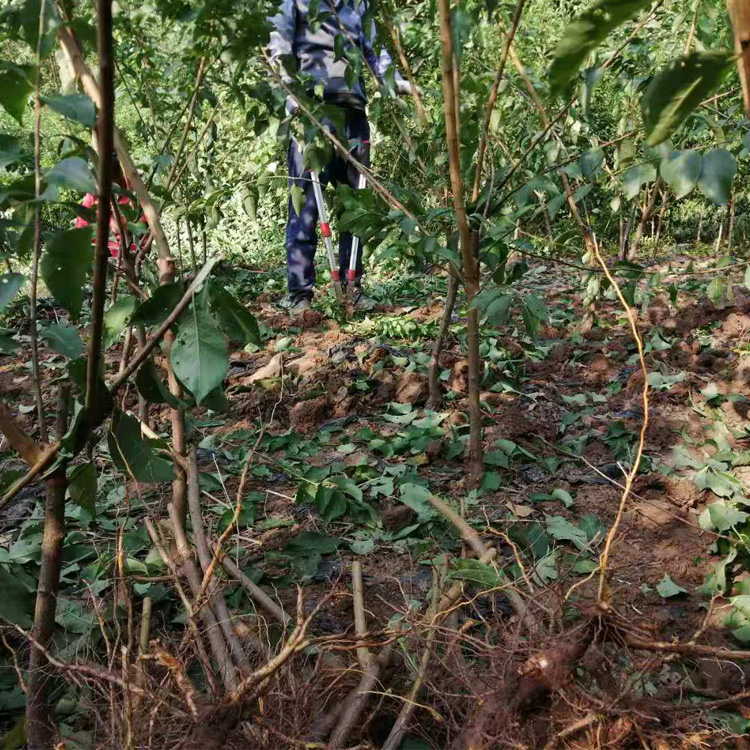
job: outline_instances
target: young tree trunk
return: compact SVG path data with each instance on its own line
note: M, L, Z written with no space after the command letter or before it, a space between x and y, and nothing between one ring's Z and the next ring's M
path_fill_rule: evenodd
M31 632L33 643L31 648L27 689L26 726L29 750L50 750L53 746L54 728L47 700L48 675L46 671L47 659L34 643L46 648L54 632L57 597L59 586L65 530L64 507L67 486L66 473L66 462L63 462L46 481L45 514L41 565L37 593L33 628ZM57 424L57 438L61 438L67 430L67 407L69 388L67 384L60 387Z
M733 28L738 70L743 94L746 116L750 119L750 5L744 0L727 0L727 7Z
M149 426L149 403L139 392L138 397L138 413L139 419L144 425ZM139 324L134 327L133 332L139 348L140 349L144 347L146 343L146 331L143 324Z
M96 249L93 267L92 321L89 338L86 391L86 407L90 424L92 424L98 407L100 372L102 364L102 340L104 328L104 309L108 268L112 186L113 172L114 131L114 62L112 52L112 0L98 0L98 35L100 100L97 126L98 164L99 170L96 233Z
M626 260L634 260L637 254L648 221L653 213L660 188L660 181L658 178L651 192L643 207L639 223L632 241L627 251Z
M655 244L659 242L662 233L664 218L669 201L668 197L664 195L661 207L658 216L655 238Z
M186 473L179 463L175 463L175 478L172 484L172 493L174 510L184 526L187 516L187 478ZM186 456L186 436L184 414L184 410L179 407L170 409L172 432L172 441L174 450L182 456ZM168 378L168 386L171 393L180 400L183 396L182 389L174 373L169 356L175 337L174 331L170 330L164 334L164 349L167 362ZM174 259L158 259L159 279L160 286L173 283L175 279L175 268Z
M467 336L469 371L469 382L468 407L470 430L470 483L477 485L481 479L483 469L481 411L479 401L479 390L481 366L479 350L479 332L478 311L471 305L479 290L479 264L476 252L479 234L470 230L464 201L459 136L459 112L456 105L458 99L457 76L452 34L450 0L439 0L440 30L442 52L441 61L443 84L444 108L452 192L458 227L464 286L466 291L468 309L467 324Z
M545 199L542 204L542 213L545 223L545 225L549 240L550 244L550 253L554 248L555 242L555 238L554 234L550 215L547 201Z
M579 212L568 177L564 171L560 171L559 175L571 214L580 231L586 252L583 260L587 265L593 263L594 255L594 237L588 214L585 222ZM551 127L551 123L541 100L516 53L511 46L510 56L539 115L541 122L545 128ZM594 301L592 300L586 307L579 326L580 332L586 332L592 327L594 320Z
M191 261L193 275L197 273L197 258L195 250L195 245L190 218L186 218L187 234L188 238Z
M36 63L36 80L34 108L35 112L34 135L34 175L36 204L34 208L34 237L29 312L32 376L38 423L40 441L45 444L48 440L39 366L39 356L37 322L37 309L38 275L42 241L41 218L41 115L42 111L41 88L41 50L44 37L45 19L47 0L42 0L40 7Z
M734 192L732 192L729 205L729 218L727 232L727 244L728 252L732 252L734 241L735 208L736 201Z
M454 275L450 273L443 314L439 331L434 343L429 369L429 396L428 407L434 410L438 408L442 401L442 394L439 381L440 371L440 358L451 322L457 296L459 281Z
M478 310L471 303L479 291L479 265L476 259L479 239L479 231L472 231L470 237L469 251L474 261L474 269L471 275L466 276L467 304L468 308L467 319L468 377L468 409L470 428L469 446L470 450L470 478L473 485L478 486L480 482L484 471L482 433L482 413L480 403L480 390L482 366L480 355L480 335Z
M204 219L201 223L202 241L202 245L203 265L207 262L208 253L207 242L207 236L206 223Z
M700 244L703 224L704 214L704 209L702 208L700 213L695 243L698 245Z
M471 198L473 203L477 202L481 183L482 169L490 128L492 113L494 109L507 60L513 40L517 31L526 2L526 0L518 0L510 27L505 39L498 68L485 109L483 128L477 151L477 161ZM455 91L457 95L459 88L456 81ZM460 123L457 119L457 124L460 133ZM453 70L458 70L454 63Z
M717 257L720 251L723 236L724 226L724 221L722 217L719 222L718 232L714 248L714 253Z
M635 205L626 223L624 231L622 235L621 240L619 259L622 260L627 260L628 241L634 220L635 222L636 209Z

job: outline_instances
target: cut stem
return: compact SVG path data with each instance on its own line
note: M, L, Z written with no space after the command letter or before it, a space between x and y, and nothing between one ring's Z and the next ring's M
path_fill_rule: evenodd
M54 726L47 699L48 675L46 669L48 661L46 651L54 632L57 598L59 587L65 531L65 496L67 487L66 464L64 460L46 481L45 513L41 564L37 591L29 666L26 713L26 727L29 750L49 750L53 745ZM60 386L58 408L57 431L60 436L67 430L69 384Z
M99 396L100 371L102 362L102 341L104 326L104 309L108 268L113 168L114 133L114 65L112 57L112 0L98 0L98 11L99 89L101 93L97 127L98 165L99 171L96 234L96 244L93 271L92 315L87 362L86 403L89 425L89 429L93 429Z
M192 527L201 568L205 574L211 565L213 557L207 539L201 512L199 476L195 448L191 447L188 453L188 500ZM210 604L219 622L234 662L240 670L250 671L250 666L248 658L234 630L231 617L225 599L214 583L208 594ZM200 585L194 608L199 609L202 603L201 599L203 590Z
M29 312L32 376L40 440L44 443L48 442L48 437L41 386L41 380L39 366L39 353L37 323L38 276L42 242L41 219L41 114L42 110L41 91L42 74L41 69L41 49L44 38L45 15L47 0L41 0L40 7L36 61L34 140L34 172L35 194L34 219L34 239L29 306Z
M440 359L451 323L456 301L459 282L452 272L448 281L448 286L440 328L434 343L429 366L429 409L438 409L442 401L442 394L440 386Z

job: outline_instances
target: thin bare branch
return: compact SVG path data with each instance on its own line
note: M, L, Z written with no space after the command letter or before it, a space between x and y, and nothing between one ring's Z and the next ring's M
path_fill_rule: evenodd
M482 133L477 150L477 159L471 200L474 204L478 199L483 166L491 120L511 45L517 31L524 8L527 0L518 0L510 28L507 33L498 68L486 106Z

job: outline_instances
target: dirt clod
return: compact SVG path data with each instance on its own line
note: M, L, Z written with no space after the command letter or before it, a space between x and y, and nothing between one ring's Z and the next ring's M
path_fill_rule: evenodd
M427 377L417 372L407 372L400 376L397 384L395 400L399 403L417 405L425 403L429 395L429 389Z
M305 434L311 432L326 418L329 406L327 396L322 395L315 398L299 402L292 407L289 415L291 427L296 431Z

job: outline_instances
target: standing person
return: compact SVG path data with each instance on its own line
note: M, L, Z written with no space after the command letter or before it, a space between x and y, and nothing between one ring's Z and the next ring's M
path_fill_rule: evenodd
M392 60L385 49L377 56L372 47L375 34L374 23L366 21L367 0L322 0L313 19L310 7L318 4L313 0L283 0L279 13L273 19L274 29L270 41L270 55L284 81L291 84L293 78L284 67L284 58L293 60L300 74L310 80L309 95L322 84L324 101L341 109L344 132L337 134L340 140L351 145L352 155L369 168L369 126L366 113L365 84L361 77L353 81L347 74L347 58L341 56L341 49L357 48L381 85ZM290 313L294 315L310 308L315 280L314 258L317 244L318 212L309 171L305 169L301 149L294 139L290 139L288 155L289 188L297 184L304 192L301 211L297 214L290 196L286 232L287 274ZM345 183L357 188L358 173L340 154L335 153L320 176L322 184ZM371 310L375 303L361 292L362 253L358 254L353 304L356 309ZM346 280L353 235L343 231L340 235L339 256L341 279ZM395 78L398 92L405 95L411 92L410 83L397 74ZM286 109L293 114L297 107L289 98ZM325 126L335 133L333 123L324 119Z

